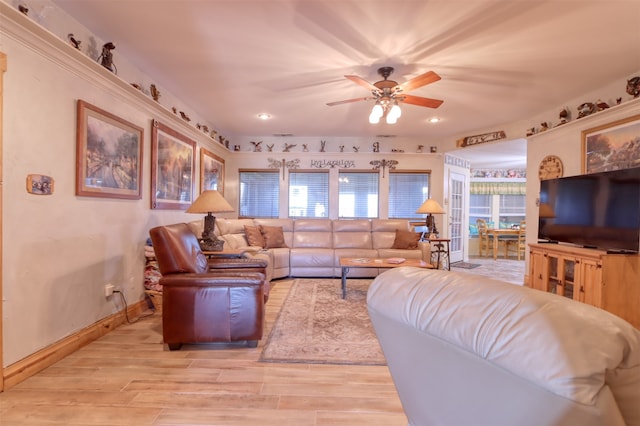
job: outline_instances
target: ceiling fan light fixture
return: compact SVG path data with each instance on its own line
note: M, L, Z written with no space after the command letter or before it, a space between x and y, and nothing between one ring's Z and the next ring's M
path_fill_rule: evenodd
M389 124L396 124L397 122L397 117L391 114L388 114L386 118L386 123Z
M378 124L380 121L381 116L376 115L373 111L372 112L369 117L369 123L374 124Z
M397 118L400 118L402 113L401 110L401 109L396 101L389 111L388 115L392 115L397 121Z
M380 118L383 116L384 112L384 110L382 106L378 101L374 106L371 112L371 116L375 116L379 118Z

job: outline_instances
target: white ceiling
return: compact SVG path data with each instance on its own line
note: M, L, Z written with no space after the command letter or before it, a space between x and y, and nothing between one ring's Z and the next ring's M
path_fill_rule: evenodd
M154 79L156 85L183 100L227 137L259 137L285 133L297 136L361 136L392 135L421 138L425 142L457 139L479 129L492 128L542 113L620 78L622 96L624 80L640 70L640 0L611 1L541 0L430 0L418 1L396 0L153 0L52 0L102 39L115 42L114 63L121 54ZM381 66L395 66L392 78L400 83L433 69L443 79L409 93L413 95L445 100L438 110L405 104L397 125L367 123L372 104L365 101L329 107L325 103L370 95L367 90L343 77L353 73L372 83L380 79L376 71ZM261 121L255 116L263 111L272 115L271 121ZM428 118L439 116L443 122L430 124Z

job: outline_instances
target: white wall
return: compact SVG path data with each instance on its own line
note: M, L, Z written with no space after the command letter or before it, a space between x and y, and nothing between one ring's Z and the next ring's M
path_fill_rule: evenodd
M571 176L583 173L582 168L583 157L582 142L582 131L625 118L640 114L640 97L600 112L574 121L529 138L527 148L527 181L526 185L527 197L526 213L527 219L527 244L537 242L538 222L538 210L537 201L539 197L540 183L538 177L538 168L541 160L548 155L556 155L562 160L564 171L563 176Z

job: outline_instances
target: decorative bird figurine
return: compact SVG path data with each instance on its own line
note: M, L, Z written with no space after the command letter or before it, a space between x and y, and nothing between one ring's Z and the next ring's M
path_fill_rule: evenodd
M262 145L263 141L256 142L254 141L250 141L254 148L253 147L253 152L262 152L261 143Z
M272 145L266 145L268 152L272 152L273 150L274 144L270 144Z
M68 35L68 39L73 47L77 49L81 49L80 48L81 41L76 39L73 33L69 33Z
M150 93L153 99L157 102L161 96L161 94L159 90L157 89L156 85L152 83L150 86Z
M291 149L297 146L297 144L289 144L285 143L283 152L290 152Z
M19 5L18 6L18 10L25 15L28 15L29 9L26 5L21 5L23 4Z
M180 113L181 118L189 122L190 121L191 121L190 117L185 113L182 111L178 112Z

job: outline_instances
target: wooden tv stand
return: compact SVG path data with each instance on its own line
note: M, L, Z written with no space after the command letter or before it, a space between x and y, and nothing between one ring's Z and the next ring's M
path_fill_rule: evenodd
M528 285L532 288L557 294L606 310L628 321L635 327L640 329L640 258L639 254L608 254L606 250L591 249L559 244L530 244L530 270Z

